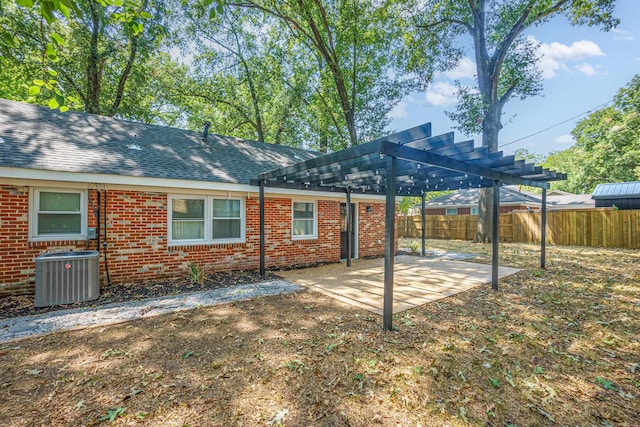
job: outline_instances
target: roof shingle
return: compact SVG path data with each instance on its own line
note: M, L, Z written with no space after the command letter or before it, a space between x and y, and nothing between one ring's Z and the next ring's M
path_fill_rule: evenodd
M201 133L175 128L137 123L84 113L70 112L63 113L44 107L0 99L0 166L63 172L74 172L142 177L244 184L264 172L301 161L317 157L320 153L278 145L209 134L207 141L203 143Z

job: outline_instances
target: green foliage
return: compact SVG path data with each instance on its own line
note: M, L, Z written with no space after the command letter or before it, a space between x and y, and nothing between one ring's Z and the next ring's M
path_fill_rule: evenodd
M190 281L194 284L202 285L206 278L206 273L204 268L197 265L190 261L188 265L189 271Z
M18 67L25 71L23 78L31 81L29 87L13 94L12 98L40 104L64 111L71 109L83 109L88 112L112 116L123 112L121 105L127 91L127 82L138 70L138 60L147 56L152 44L162 39L159 30L158 19L149 12L149 0L41 0L37 2L20 0L14 0L15 4L9 3L0 19L0 50L6 67ZM154 13L163 14L163 0L154 3ZM0 70L0 81L7 74L4 70Z
M115 357L123 356L125 354L124 350L111 348L106 350L101 354L101 359L104 360Z
M285 366L291 371L296 371L300 374L303 374L305 370L309 369L308 368L304 362L296 359L297 360L292 360L288 362L287 362Z
M567 173L568 177L567 181L554 183L553 188L578 193L591 193L598 183L631 181L640 180L640 108L640 75L636 75L626 87L620 89L614 98L613 105L596 111L578 123L572 132L576 142L569 149L549 154L543 166Z
M416 197L404 196L398 206L398 211L404 214L408 213L409 209L416 207L421 207L421 197ZM444 191L433 191L426 194L425 201L427 201L443 196L450 194L454 191L446 190Z
M516 160L523 160L528 163L531 163L537 166L541 165L545 160L545 156L538 153L532 152L528 150L523 148L518 149L514 150L514 156Z
M118 407L114 409L111 408L107 410L107 414L99 418L98 421L107 421L112 422L116 420L116 418L121 417L125 413L126 409L125 407Z
M401 40L401 29L405 25L392 5L366 0L344 5L334 1L308 1L275 3L269 0L252 0L239 7L231 3L226 5L224 14L211 19L207 6L195 1L186 1L182 11L186 23L184 43L197 47L197 56L193 59L199 71L187 77L179 86L192 117L190 127L201 126L202 120L211 120L213 132L290 145L304 146L321 151L333 151L381 136L389 122L388 113L398 102L409 87L400 74L394 71Z
M601 386L606 390L612 390L616 391L618 389L612 384L614 383L602 377L596 377L595 380L596 383Z
M422 245L422 244L420 241L416 240L411 240L409 243L409 247L412 254L416 254L421 249Z
M405 214L408 213L409 209L410 209L416 205L418 205L422 202L420 197L414 197L404 196L401 201L398 205L398 212Z

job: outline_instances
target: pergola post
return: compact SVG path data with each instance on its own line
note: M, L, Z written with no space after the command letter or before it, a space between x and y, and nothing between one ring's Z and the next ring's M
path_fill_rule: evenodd
M426 203L426 192L422 192L421 203L421 226L422 248L422 256L424 257L426 254L426 215L425 211Z
M542 195L541 228L541 254L540 263L542 269L546 269L546 227L547 219L546 215L547 213L546 198L547 200L546 188L542 188Z
M396 157L388 156L386 163L386 173L387 179L385 217L385 252L384 275L383 321L383 329L386 331L392 331L393 315L393 292L394 270L395 234L395 211L396 179L397 161Z
M498 290L498 253L499 231L499 216L500 194L499 180L494 180L493 187L492 224L492 290Z
M352 233L351 218L352 214L351 209L351 203L350 190L347 186L346 191L346 219L347 237L346 248L347 252L346 257L346 266L351 268L352 239Z
M264 277L266 273L265 268L265 212L264 189L264 184L262 180L260 180L259 187L259 201L260 209L259 207L260 225L259 229L260 237L260 275Z

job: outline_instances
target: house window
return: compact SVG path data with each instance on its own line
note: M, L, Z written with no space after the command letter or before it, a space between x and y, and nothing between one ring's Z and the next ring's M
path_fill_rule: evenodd
M293 202L292 229L292 239L302 239L315 238L317 237L316 224L316 208L314 202Z
M244 199L227 199L203 196L176 196L169 197L169 229L169 244L200 243L237 243L245 241L244 209Z
M85 190L78 190L35 189L31 192L30 219L30 239L37 241L86 239L87 221L86 194Z
M476 207L472 207L470 210L470 214L473 215L478 215L478 208Z
M212 230L212 234L213 240L228 239L241 239L242 224L240 200L236 199L213 199L212 202L213 213Z
M446 215L457 215L458 213L458 209L456 208L446 208Z
M172 217L171 224L172 228L171 239L176 241L191 240L204 240L205 236L204 230L205 228L205 199L172 199L171 212Z

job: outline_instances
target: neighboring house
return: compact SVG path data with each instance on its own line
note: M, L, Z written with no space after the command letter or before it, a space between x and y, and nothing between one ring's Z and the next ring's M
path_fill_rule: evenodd
M105 277L105 257L112 283L186 275L190 261L208 271L259 268L260 234L258 188L249 183L261 173L316 157L319 153L277 145L239 139L173 128L141 124L81 113L53 111L47 108L0 99L0 289L0 295L34 293L35 257L43 253L98 248L109 255L101 258L101 274ZM344 194L265 188L265 255L267 268L302 265L320 262L336 262L346 255L343 229ZM354 258L381 255L384 251L385 197L354 195Z
M596 207L613 207L622 210L640 209L640 182L622 182L620 183L614 183L598 184L593 192L592 197L594 199Z
M426 202L425 209L427 215L478 215L479 189L471 188L456 191L444 196L432 199ZM500 190L500 213L507 213L517 210L541 210L542 202L541 195L521 190L516 186L502 186ZM590 195L580 195L557 191L552 191L547 198L547 206L549 210L572 209L587 209L596 207ZM420 214L421 205L415 205L410 213Z

